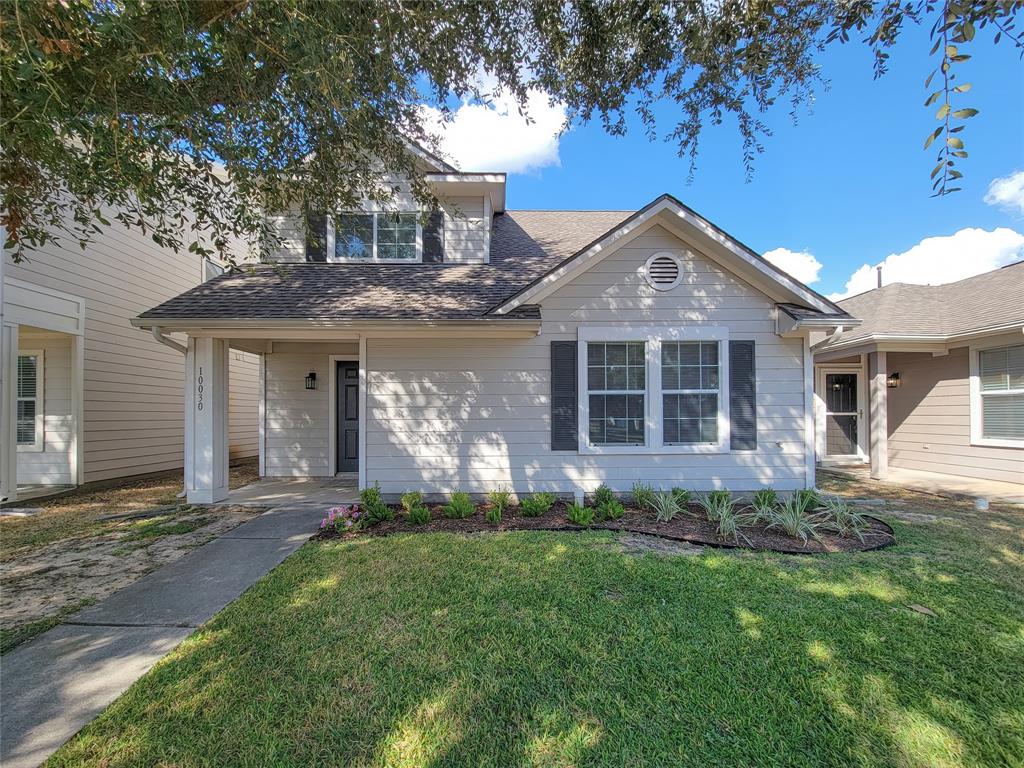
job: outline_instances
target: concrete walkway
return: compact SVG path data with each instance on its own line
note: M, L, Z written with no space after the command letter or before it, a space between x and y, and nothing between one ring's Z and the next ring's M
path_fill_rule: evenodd
M821 465L820 469L867 482L877 482L898 486L906 489L941 495L965 496L975 498L984 498L990 501L1014 504L1024 504L1024 484L985 480L924 471L889 467L885 480L875 481L870 478L869 468L866 464Z
M307 541L316 530L325 508L318 493L307 499L296 493L289 504L274 508L170 564L147 575L98 604L78 612L58 626L4 656L0 662L4 698L0 710L0 764L5 768L26 768L39 765L179 643ZM329 503L340 503L347 497L336 489L321 489Z

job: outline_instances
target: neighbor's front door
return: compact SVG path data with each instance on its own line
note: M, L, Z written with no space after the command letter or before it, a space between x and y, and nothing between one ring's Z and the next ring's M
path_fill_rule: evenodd
M358 361L342 361L337 363L337 423L336 472L358 472L358 454L359 436L358 400L359 382Z
M825 372L824 382L826 414L825 423L825 453L828 458L853 457L858 455L860 420L861 414L858 403L858 372Z

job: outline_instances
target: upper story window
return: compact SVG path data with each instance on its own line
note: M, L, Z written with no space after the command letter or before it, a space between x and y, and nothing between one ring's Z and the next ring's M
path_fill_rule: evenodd
M980 406L980 437L985 440L1024 441L1024 345L1014 345L980 350L978 354L978 371Z
M414 212L353 212L340 215L333 221L323 221L323 248L319 243L312 250L307 242L307 261L348 262L417 262L422 260L422 237L418 214Z

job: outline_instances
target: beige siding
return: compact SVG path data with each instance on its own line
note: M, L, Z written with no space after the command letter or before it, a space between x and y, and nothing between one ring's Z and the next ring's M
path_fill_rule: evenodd
M951 350L947 356L934 357L929 353L887 353L888 370L901 372L901 387L888 390L889 463L891 467L937 472L996 481L1024 483L1024 449L971 445L970 424L969 354L967 346Z
M19 332L19 352L41 351L43 355L42 399L38 404L43 414L43 451L19 449L17 457L17 478L19 483L64 485L73 483L70 465L69 448L72 442L71 354L71 338L64 334L40 333L22 327Z
M266 427L265 472L267 476L328 476L334 474L330 461L330 398L331 355L358 355L358 345L341 343L337 345L294 345L302 350L277 352L265 355L266 377ZM310 371L317 373L318 389L305 390L305 377ZM275 346L287 349L288 345L280 344Z
M254 457L258 455L259 423L259 356L232 349L229 360L229 423L230 437L229 456L231 460Z
M774 334L773 302L701 257L684 254L681 242L661 228L652 229L542 302L543 330L538 338L520 341L440 340L429 344L387 339L368 339L367 481L377 481L388 494L411 488L445 492L458 488L479 493L504 484L520 490L549 490L566 493L580 487L591 491L603 482L618 490L628 490L636 479L667 487L751 489L770 484L781 490L804 486L804 445L802 348L800 340L783 340ZM757 341L758 450L751 453L589 455L550 451L550 341L575 338L581 324L618 326L622 324L727 325L732 338ZM649 255L667 249L684 257L685 275L681 285L669 292L657 292L646 283L641 271Z
M52 244L32 254L21 264L6 264L6 276L83 298L85 303L83 423L84 427L84 482L176 468L183 466L183 355L155 341L152 336L131 326L128 319L202 282L202 262L193 254L172 252L156 245L149 237L123 228L114 222L83 251L76 242L63 236L59 245Z

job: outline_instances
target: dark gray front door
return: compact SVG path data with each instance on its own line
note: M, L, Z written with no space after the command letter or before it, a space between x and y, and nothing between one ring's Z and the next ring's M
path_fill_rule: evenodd
M858 419L859 421L857 373L826 373L825 379L826 425L826 456L852 456L858 453Z
M359 378L358 363L353 361L337 362L337 446L336 451L337 461L336 472L358 472L358 451L358 412Z

